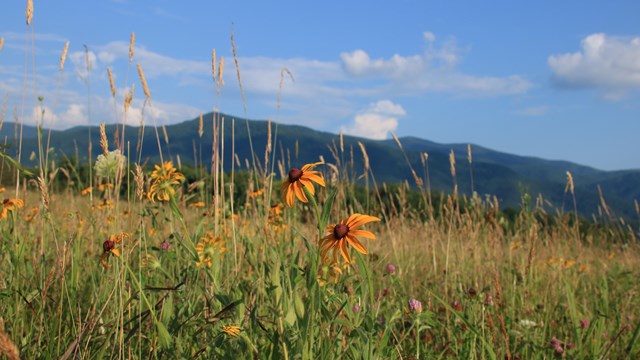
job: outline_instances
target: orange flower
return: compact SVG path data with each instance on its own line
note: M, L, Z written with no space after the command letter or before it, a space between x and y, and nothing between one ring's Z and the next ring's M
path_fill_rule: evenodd
M323 238L320 246L322 258L325 258L330 250L333 250L333 259L337 262L338 251L349 264L351 260L347 246L349 244L362 254L368 254L367 250L357 238L357 236L375 240L376 238L374 234L368 231L359 229L358 228L367 223L380 220L379 218L367 215L359 214L353 214L347 219L343 220L338 224L333 224L326 227L327 234Z
M281 187L281 195L283 200L289 207L293 207L294 196L302 202L309 202L303 188L304 186L311 195L315 195L315 189L313 183L314 182L319 185L325 187L325 182L320 172L310 170L323 162L316 162L318 163L307 164L302 167L302 169L292 168L289 172L288 176L282 184Z
M21 208L24 206L24 202L20 199L4 199L2 203L2 209L0 215L0 219L7 219L9 215L9 212L13 212L16 208Z
M107 269L111 268L107 263L108 257L112 254L116 256L120 256L120 252L118 248L123 239L129 236L127 233L122 233L118 235L111 235L109 239L103 243L103 253L101 257L101 262L103 266Z

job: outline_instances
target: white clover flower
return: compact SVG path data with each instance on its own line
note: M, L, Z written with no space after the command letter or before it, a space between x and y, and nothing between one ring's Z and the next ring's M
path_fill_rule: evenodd
M99 155L95 164L94 169L97 175L102 177L111 178L115 177L119 168L124 168L126 161L126 157L121 154L119 150L115 150L109 152L107 156Z

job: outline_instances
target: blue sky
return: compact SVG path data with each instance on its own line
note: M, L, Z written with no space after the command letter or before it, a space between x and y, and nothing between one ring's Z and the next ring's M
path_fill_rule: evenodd
M638 1L385 1L198 1L184 2L164 0L35 1L33 22L28 28L24 21L25 1L8 1L0 14L0 38L5 38L0 54L0 101L7 99L6 118L22 117L28 125L39 119L36 96L44 96L45 125L57 128L122 121L123 95L135 84L134 102L126 121L139 126L144 97L135 65L142 65L152 94L152 107L145 109L145 123L176 123L216 109L237 116L245 116L233 60L230 35L234 32L249 119L267 119L372 138L387 138L392 131L399 136L416 136L443 143L471 143L515 154L568 160L607 170L640 168L640 30ZM215 48L218 59L225 57L224 84L217 92L211 76L211 51ZM281 90L281 109L277 110L277 95L283 67L290 71L295 81L286 76ZM64 72L59 71L59 58L66 41L71 42ZM130 33L136 33L135 53L131 67L127 61ZM113 105L106 68L113 72L118 93ZM88 47L92 69L87 73L84 45Z

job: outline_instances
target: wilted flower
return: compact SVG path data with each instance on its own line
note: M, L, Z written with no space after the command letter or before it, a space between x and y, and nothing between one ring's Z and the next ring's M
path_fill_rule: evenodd
M121 151L117 150L110 151L106 156L102 154L98 155L94 168L95 171L98 176L109 178L115 178L117 174L119 169L123 169L125 165L126 161L126 157L119 152Z
M171 246L171 244L167 241L169 240L165 240L161 243L160 248L164 251L168 251Z
M531 320L526 319L522 319L519 321L519 325L524 328L532 328L537 326L537 323Z
M326 228L327 233L322 240L321 246L321 253L324 258L330 250L333 250L333 255L334 261L337 261L338 250L343 257L349 264L351 260L347 246L349 244L362 254L368 254L366 249L355 236L359 236L370 239L376 239L374 234L368 231L357 229L361 226L367 223L380 220L379 218L367 215L359 214L353 214L347 219L341 221L341 223L329 225Z
M322 162L316 162L318 163L306 164L300 169L294 168L289 171L288 176L281 185L281 195L283 200L289 207L293 206L294 198L295 197L302 202L309 202L303 188L306 188L311 195L315 194L314 182L319 185L325 187L325 182L320 172L316 171L310 171L316 166L322 164Z
M422 308L422 303L418 300L413 298L409 300L409 309L413 312L421 313L423 309Z
M494 305L494 301L492 296L491 295L487 295L485 299L484 304L487 306L492 306Z

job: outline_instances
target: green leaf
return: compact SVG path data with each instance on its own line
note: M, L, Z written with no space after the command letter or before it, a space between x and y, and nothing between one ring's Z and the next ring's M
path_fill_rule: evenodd
M319 229L324 232L324 229L327 225L329 221L329 218L331 214L331 210L337 194L337 188L332 188L326 200L323 205L321 214L319 220Z
M158 333L158 339L161 346L162 347L166 349L170 348L172 343L172 338L164 324L161 322L156 322L156 325Z

